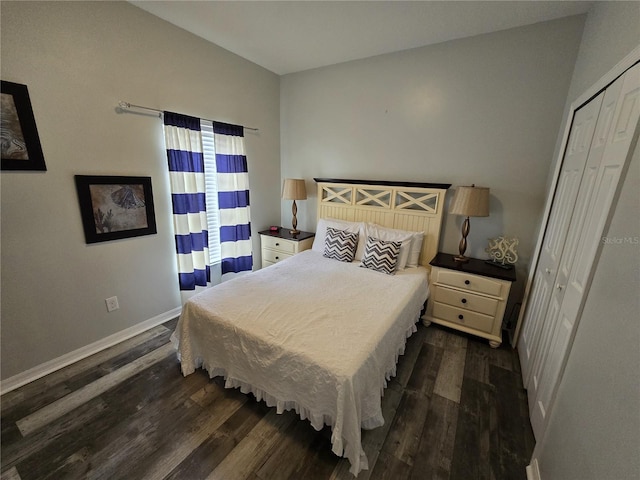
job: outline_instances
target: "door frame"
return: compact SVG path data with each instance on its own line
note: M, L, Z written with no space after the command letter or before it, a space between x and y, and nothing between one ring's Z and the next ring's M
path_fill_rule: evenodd
M516 348L519 340L523 321L526 311L535 272L537 268L540 254L546 232L551 210L555 196L559 177L575 112L609 85L640 60L640 44L634 49L573 102L571 103L563 133L561 147L556 159L551 184L545 205L541 226L531 260L521 306L514 334L511 340L512 347Z

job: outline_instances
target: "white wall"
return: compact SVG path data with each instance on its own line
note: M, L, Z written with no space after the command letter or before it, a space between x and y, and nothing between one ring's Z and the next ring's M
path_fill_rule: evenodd
M1 244L2 380L181 306L175 261L168 179L161 119L152 116L115 113L118 100L260 128L259 134L246 133L251 186L255 263L260 265L258 230L278 221L280 213L279 76L165 22L125 2L2 2L1 7L1 79L27 84L48 170L40 173L1 172ZM74 182L74 174L142 175L152 177L158 234L91 245L85 244ZM119 298L120 310L108 314L103 299L115 295Z
M638 373L640 364L640 325L638 321L640 280L640 150L636 145L635 153L630 163L610 225L605 234L601 252L583 313L578 321L578 329L559 388L545 436L536 446L534 456L537 460L542 480L589 480L638 478L640 470L640 377ZM640 2L597 2L588 16L567 104L572 102L597 81L640 43Z
M492 195L490 218L472 218L467 254L485 259L488 239L502 234L520 237L519 283L512 289L517 300L524 282L545 198L545 186L585 18L578 16L371 58L283 76L281 83L281 127L282 177L305 177L312 195L307 201L298 202L298 229L311 230L315 229L316 214L314 177L450 183L454 186L474 184L490 187ZM442 251L457 253L462 217L445 216L441 244ZM289 226L291 217L291 202L282 202L282 223Z

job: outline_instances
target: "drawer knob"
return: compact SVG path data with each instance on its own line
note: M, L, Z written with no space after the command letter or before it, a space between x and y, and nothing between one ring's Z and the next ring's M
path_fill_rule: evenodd
M462 298L461 301L464 305L465 304L467 303L467 299L466 298Z
M277 246L281 245L280 244L276 242L275 245Z
M461 314L459 314L458 317L459 320L463 320L464 318L465 317Z
M470 280L466 280L464 281L465 285L469 285L470 284Z
M277 260L280 258L277 256L274 258Z

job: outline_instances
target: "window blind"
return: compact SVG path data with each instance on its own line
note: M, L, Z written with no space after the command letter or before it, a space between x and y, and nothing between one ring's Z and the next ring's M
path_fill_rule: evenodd
M208 236L209 252L211 265L220 264L221 260L220 237L220 225L218 203L218 194L216 162L213 123L207 120L201 119L201 129L205 179L206 195L206 202L208 230Z

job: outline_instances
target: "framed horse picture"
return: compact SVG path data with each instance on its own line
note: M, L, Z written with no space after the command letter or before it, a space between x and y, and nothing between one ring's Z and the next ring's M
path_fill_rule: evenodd
M0 161L2 170L47 171L27 87L26 85L1 80L0 111L1 123L0 127L1 141L0 145L1 157Z
M109 176L92 176L76 175L75 180L79 201L86 243L95 243L157 233L156 226L151 181L151 177Z

